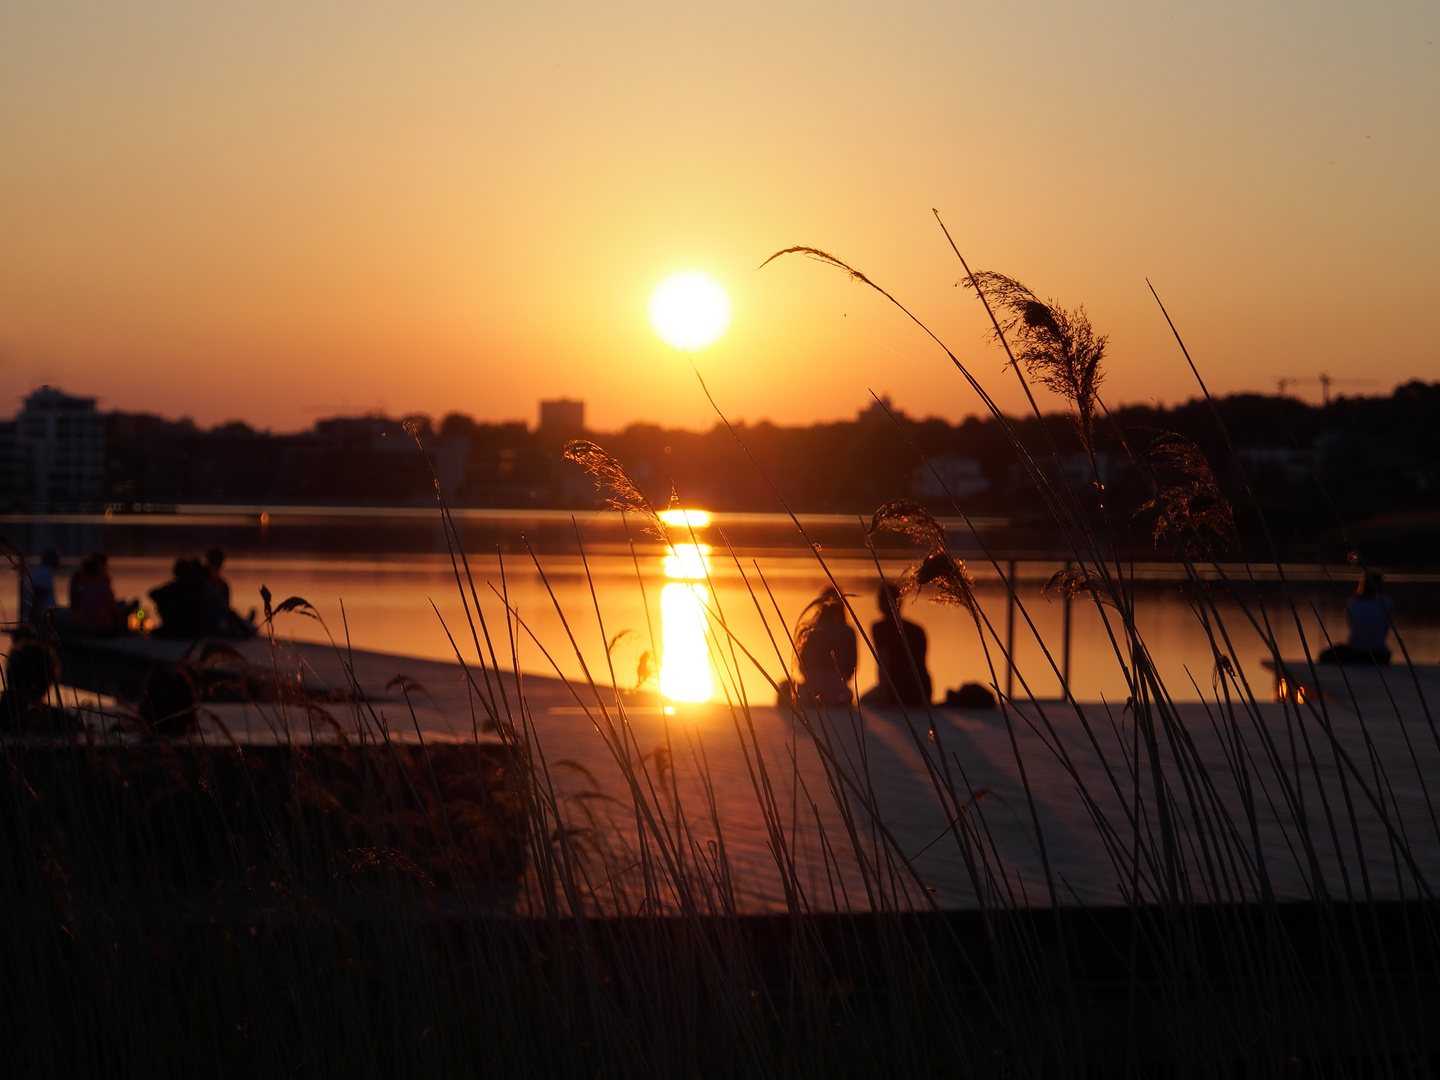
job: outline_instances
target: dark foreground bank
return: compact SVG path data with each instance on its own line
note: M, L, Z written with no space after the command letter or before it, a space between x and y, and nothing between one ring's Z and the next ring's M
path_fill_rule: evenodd
M1434 954L1409 951L1415 925L1434 920L1434 907L1341 905L1327 908L1072 911L986 919L978 914L705 920L429 919L420 896L395 891L385 916L344 922L293 908L240 921L180 917L163 906L86 914L58 901L47 909L5 900L3 1035L14 1075L763 1076L1351 1075L1427 1075L1437 1067L1432 1020L1440 1011Z
M767 916L577 917L590 871L565 865L570 847L533 830L522 763L504 746L374 744L211 748L140 739L104 746L8 740L0 773L0 1041L10 1076L1007 1076L1424 1074L1439 1065L1430 1021L1440 1013L1440 907L1433 900L1039 910Z

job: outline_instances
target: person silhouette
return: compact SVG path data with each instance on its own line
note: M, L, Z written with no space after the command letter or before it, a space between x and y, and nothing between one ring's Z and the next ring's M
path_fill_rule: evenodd
M199 560L192 557L180 557L173 565L173 579L149 591L162 624L154 632L156 636L189 639L211 636L227 636L227 606L212 581L209 569Z
M901 596L894 584L882 580L877 590L877 604L882 617L871 625L871 636L878 667L879 682L862 696L860 703L876 707L921 706L931 703L932 683L926 666L927 638L923 628L900 615Z
M230 607L230 586L221 573L226 557L225 549L219 545L214 545L205 552L204 563L208 571L211 582L223 601L228 610Z
M49 547L42 552L40 565L30 572L28 579L22 576L20 614L21 622L35 628L41 627L45 622L49 612L57 607L55 580L61 561L57 548Z
M124 630L128 613L135 605L122 604L116 598L108 571L108 555L103 551L96 551L85 559L69 581L70 627L80 633L100 635L116 634Z
M826 587L801 615L795 634L794 678L785 680L780 685L781 704L791 701L810 701L830 705L848 705L853 700L848 682L854 675L857 659L856 634L847 621L844 601L834 587Z
M1380 595L1381 575L1367 571L1361 576L1355 592L1346 602L1347 640L1323 651L1317 659L1320 664L1390 664L1391 652L1386 644L1392 608L1389 598Z
M213 545L205 552L204 563L209 575L210 584L223 605L224 615L216 632L232 638L247 638L255 636L258 631L254 621L256 613L252 607L248 615L242 617L231 606L231 587L221 572L226 560L226 551L221 545Z

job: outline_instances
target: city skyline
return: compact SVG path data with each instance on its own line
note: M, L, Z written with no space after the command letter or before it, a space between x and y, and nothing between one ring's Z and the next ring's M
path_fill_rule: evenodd
M637 418L607 428L591 422L586 400L559 393L533 400L527 416L478 416L456 407L433 413L420 410L389 410L379 406L317 414L299 426L287 429L265 421L264 417L245 419L233 417L205 422L188 413L166 413L153 408L128 408L115 405L100 395L44 382L20 393L9 411L0 410L0 424L12 423L24 412L27 399L52 395L72 401L88 402L98 415L148 416L167 424L193 425L197 431L214 431L239 424L261 434L285 435L300 434L331 421L366 420L407 421L414 418L432 424L437 430L446 419L456 417L482 426L503 427L519 426L529 432L548 430L599 435L619 434L639 426L701 434L726 425L719 417L691 425ZM1297 377L1275 380L1279 387L1221 395L1287 399L1313 409L1343 400L1386 398L1413 384L1425 385L1426 379L1408 379L1387 387L1371 379L1336 379L1324 374L1311 378ZM846 414L784 423L765 417L729 417L730 422L741 427L768 425L783 428L804 428L869 419L890 422L890 417L912 421L935 421L958 425L969 419L990 419L985 413L974 412L953 420L938 413L909 409L882 390L860 402ZM1112 406L1118 409L1146 408L1175 409L1203 402L1203 395L1197 392L1177 401L1118 401ZM1043 401L1041 416L1052 420L1069 412L1064 402ZM1032 415L1022 409L1007 416L1027 419ZM1351 383L1365 383L1364 390L1350 387Z

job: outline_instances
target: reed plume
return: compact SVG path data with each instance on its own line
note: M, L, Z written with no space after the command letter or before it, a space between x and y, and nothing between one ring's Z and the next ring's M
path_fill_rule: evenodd
M1083 594L1093 595L1101 602L1116 606L1107 583L1101 575L1076 564L1071 564L1053 574L1041 590L1042 594L1047 596L1058 593L1063 599L1072 599Z
M1016 362L1023 365L1030 376L1069 401L1076 411L1076 422L1085 449L1093 451L1093 432L1098 390L1103 378L1102 362L1109 337L1096 334L1083 307L1068 311L1053 301L1041 301L1028 287L1009 277L992 271L977 271L964 279L964 284L1010 315L997 318L994 336L1009 339Z
M897 583L901 596L928 587L932 588L931 599L932 603L963 607L973 615L978 615L973 589L973 579L963 561L944 550L932 552L905 573Z
M867 534L873 536L884 531L900 533L930 550L943 549L945 542L943 528L928 510L916 503L908 500L897 500L883 504L874 512Z
M864 274L839 258L821 249L802 245L797 245L780 250L768 257L757 269L762 269L771 262L782 256L792 254L801 254L844 271L853 281L870 286L888 297L889 295Z
M1239 541L1231 506L1221 491L1211 466L1201 450L1191 441L1173 432L1142 428L1151 436L1138 455L1140 463L1150 471L1155 481L1155 494L1140 507L1140 514L1151 509L1159 512L1153 531L1156 546L1168 539L1183 543L1188 554L1199 554L1204 547L1222 550L1238 549Z
M882 532L897 532L926 547L927 555L906 569L896 584L901 597L928 587L933 587L931 602L963 607L974 616L977 612L973 589L973 580L963 561L950 554L946 546L944 529L928 510L916 503L906 500L896 500L883 505L874 512L867 534L872 537Z
M619 462L596 444L587 440L571 440L564 446L563 458L579 465L592 475L597 488L610 508L640 515L645 523L645 530L660 539L665 540L665 531L658 515L639 487Z

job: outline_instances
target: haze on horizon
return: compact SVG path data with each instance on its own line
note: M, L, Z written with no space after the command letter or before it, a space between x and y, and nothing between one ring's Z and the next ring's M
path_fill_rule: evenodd
M506 7L437 3L92 3L8 1L0 19L0 412L43 381L101 398L102 406L298 430L320 416L376 410L533 419L538 397L582 397L597 430L641 420L708 428L715 419L687 362L646 325L646 296L666 273L693 266L724 281L735 303L731 329L695 361L728 416L793 424L853 415L874 388L914 416L964 417L979 405L938 351L905 317L835 271L797 257L756 268L775 249L805 243L837 253L900 297L1017 408L985 321L929 211L939 208L973 268L1001 270L1067 306L1083 305L1111 343L1106 399L1183 401L1195 388L1144 281L1158 288L1214 392L1275 391L1275 377L1331 375L1337 392L1383 393L1406 378L1440 378L1433 307L1440 292L1440 9L1433 4L957 4L558 2Z

